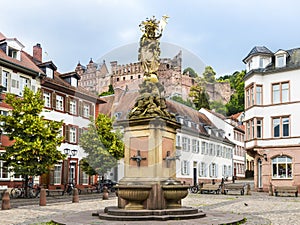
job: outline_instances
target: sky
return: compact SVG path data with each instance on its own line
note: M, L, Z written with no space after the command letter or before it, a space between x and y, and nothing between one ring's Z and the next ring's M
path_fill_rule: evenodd
M170 17L167 25L160 40L162 44L162 57L173 58L178 50L183 50L183 68L190 66L200 73L201 65L212 66L218 76L229 74L245 69L245 66L242 61L254 46L265 46L275 53L279 49L288 49L300 47L300 31L299 27L300 17L300 1L293 0L158 0L31 0L2 0L0 6L1 10L0 17L0 30L7 38L16 38L25 46L25 50L32 55L32 48L36 43L40 43L43 49L43 57L44 61L52 60L61 73L74 71L78 61L83 65L87 65L91 58L96 62L106 61L109 67L109 62L115 60L121 63L137 62L137 47L142 33L139 29L139 24L147 18L154 16L159 20L164 14ZM170 46L175 49L173 52L169 51ZM136 46L129 50L129 46Z

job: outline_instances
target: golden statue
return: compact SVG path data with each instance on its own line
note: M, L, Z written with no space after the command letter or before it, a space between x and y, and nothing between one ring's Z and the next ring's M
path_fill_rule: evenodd
M161 21L157 21L154 16L150 19L147 19L140 24L140 28L143 34L140 40L140 44L138 60L141 62L144 73L144 78L153 82L158 82L157 73L160 64L159 60L160 52L160 44L158 39L162 36L162 32L167 24L167 20L168 16L163 16Z
M157 75L160 63L160 44L159 40L166 25L168 16L163 16L161 20L157 21L154 16L150 20L148 18L139 25L141 30L143 34L140 40L140 45L138 58L141 63L142 67L144 71L144 80L139 86L139 90L140 96L137 100L134 106L131 110L128 115L129 119L149 117L154 117L158 116L167 118L175 120L175 117L168 112L166 104L166 100L162 96L164 89L163 85L159 81Z

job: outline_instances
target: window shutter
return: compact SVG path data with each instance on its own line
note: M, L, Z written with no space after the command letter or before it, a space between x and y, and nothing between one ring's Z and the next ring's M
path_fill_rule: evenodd
M83 171L81 165L82 162L80 160L80 162L79 166L80 164L79 169L79 184L83 184Z
M216 174L215 174L217 178L218 176L218 164L215 164Z
M79 103L78 106L78 115L81 116L83 115L83 102L81 101L77 102Z
M226 176L225 173L225 165L223 165L222 168L222 176L225 177Z
M56 109L56 93L54 92L52 92L52 108L55 109Z
M205 162L204 165L204 176L207 177L207 166Z
M68 177L69 169L68 160L63 160L63 167L62 182L63 184L67 184L68 182Z
M65 110L68 114L70 111L70 97L66 96L65 99Z
M49 183L50 185L54 185L54 167L51 167L49 173Z
M92 118L96 117L94 116L95 110L94 109L95 105L96 104L90 104L90 115Z
M191 174L190 173L190 163L191 162L187 161L187 175Z
M212 164L210 164L209 167L209 177L212 177Z
M181 174L184 175L184 161L181 161Z
M65 136L65 141L68 142L70 141L70 127L67 125L63 126L65 127L65 133L64 138Z

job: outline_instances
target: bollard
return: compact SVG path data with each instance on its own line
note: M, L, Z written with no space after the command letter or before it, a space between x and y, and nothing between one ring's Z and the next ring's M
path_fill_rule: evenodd
M72 203L79 203L79 197L78 190L79 189L75 188L73 190L73 196Z
M273 196L273 190L272 183L270 183L269 188L269 196Z
M40 195L39 204L41 206L46 206L46 191L43 187L40 191Z
M103 188L103 198L101 199L105 200L108 200L108 189L105 185Z
M7 191L5 191L2 198L2 210L7 210L11 209L10 202L9 192Z
M250 184L247 184L247 185L246 189L247 187L246 191L246 195L251 195L251 191Z

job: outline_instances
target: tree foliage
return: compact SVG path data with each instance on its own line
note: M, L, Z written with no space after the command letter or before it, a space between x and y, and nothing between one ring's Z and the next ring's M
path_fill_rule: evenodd
M191 87L189 95L191 98L192 96L193 102L197 110L200 110L202 108L210 109L209 102L209 97L204 88L201 84L202 83L197 83L197 84Z
M215 111L216 112L221 114L225 116L227 112L226 106L224 105L222 101L211 101L210 104L210 109L214 109Z
M181 98L183 97L179 96L172 96L171 99L175 101L185 105L189 107L194 108L194 106L193 102L189 99L185 100Z
M188 77L193 77L194 78L198 77L198 75L195 71L195 70L190 67L187 67L187 68L183 70L183 74L186 75L190 76Z
M110 83L109 88L109 90L105 92L103 92L98 96L105 96L114 94L113 84L112 86Z
M212 83L216 81L215 77L216 73L211 66L206 66L204 71L202 75L203 75L204 82L205 81L209 83Z
M44 106L44 102L41 96L41 91L39 91L35 94L29 88L25 87L22 99L12 94L7 94L6 97L5 102L12 107L12 111L6 116L0 115L1 127L3 131L13 143L11 146L6 147L6 151L3 157L11 171L17 174L25 175L25 185L28 185L28 176L37 176L42 174L48 172L49 167L65 158L64 156L57 148L61 143L64 138L59 135L62 125L62 121L60 122L45 120L40 114Z
M228 78L230 82L231 88L235 90L235 94L231 95L230 101L226 104L227 114L228 116L240 112L244 111L244 81L243 79L245 75L246 71L243 71L239 72L237 71L234 73Z
M85 158L86 164L81 168L90 175L94 175L94 171L95 172L100 175L103 175L112 168L117 165L117 160L124 156L124 145L121 139L121 135L119 131L113 132L113 120L103 114L99 114L95 121L91 121L86 132L83 133L80 139L80 145L88 156Z

